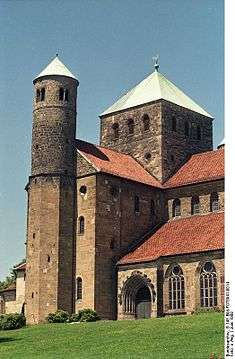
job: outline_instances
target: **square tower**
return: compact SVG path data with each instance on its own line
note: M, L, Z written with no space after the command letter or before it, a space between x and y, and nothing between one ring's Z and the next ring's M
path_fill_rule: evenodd
M163 182L169 178L182 164L192 154L212 150L213 146L212 140L213 136L212 131L212 116L205 111L164 76L158 72L158 66L154 72L136 86L100 115L101 121L101 129L100 142L102 146L109 147L124 153L130 154L138 161L153 175L160 181Z

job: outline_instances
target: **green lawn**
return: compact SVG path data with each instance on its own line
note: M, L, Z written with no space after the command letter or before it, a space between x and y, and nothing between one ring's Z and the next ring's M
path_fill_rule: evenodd
M209 359L212 352L217 354L223 354L223 313L208 313L199 315L185 316L180 316L132 321L102 321L94 323L64 324L50 324L27 327L23 329L11 331L0 331L0 358L8 359L12 358L16 359L25 358L23 359L40 358L46 359L55 358L77 358L89 358L114 359L131 358L178 359Z

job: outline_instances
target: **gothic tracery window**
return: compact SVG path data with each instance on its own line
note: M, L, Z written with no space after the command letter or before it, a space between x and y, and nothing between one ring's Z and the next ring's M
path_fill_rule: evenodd
M200 277L200 299L201 307L213 307L217 306L217 276L215 268L213 264L214 263L207 261L203 266L201 270Z
M169 278L169 307L171 310L184 309L185 305L185 283L183 273L181 268L177 265L175 265L172 269Z

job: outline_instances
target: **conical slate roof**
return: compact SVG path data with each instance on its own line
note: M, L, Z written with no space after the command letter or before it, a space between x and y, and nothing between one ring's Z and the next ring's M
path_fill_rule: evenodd
M210 114L205 111L190 98L186 95L177 87L158 71L155 71L151 74L136 86L128 92L110 107L99 116L102 116L144 104L162 99L186 108L203 115L207 117L213 118Z
M76 78L70 71L60 60L57 55L47 66L43 71L39 73L35 79L36 81L36 79L44 76L57 75L69 77L74 79L77 80Z

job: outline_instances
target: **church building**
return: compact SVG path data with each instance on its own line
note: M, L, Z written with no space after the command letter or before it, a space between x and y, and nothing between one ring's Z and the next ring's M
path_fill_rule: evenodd
M213 117L159 72L159 64L155 64L154 71L118 100L100 115L100 144L96 145L76 138L77 92L79 81L57 57L34 79L34 90L31 173L26 187L28 198L24 310L29 324L44 322L48 313L61 309L73 313L85 308L95 309L102 319L133 319L192 313L202 308L212 308L223 309L224 297L224 143L213 151Z

